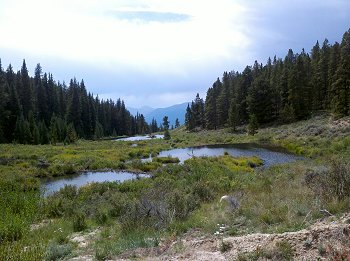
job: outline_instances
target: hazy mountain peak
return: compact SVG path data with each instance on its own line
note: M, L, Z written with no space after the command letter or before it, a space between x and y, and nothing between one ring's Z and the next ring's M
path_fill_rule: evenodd
M164 116L168 116L170 124L170 125L174 125L177 117L179 120L180 124L184 124L186 109L188 102L184 102L186 103L176 104L168 107L162 108L154 108L147 106L143 106L140 108L128 108L129 111L134 115L138 114L136 113L143 114L145 117L147 122L150 124L153 118L156 120L158 125L162 124Z

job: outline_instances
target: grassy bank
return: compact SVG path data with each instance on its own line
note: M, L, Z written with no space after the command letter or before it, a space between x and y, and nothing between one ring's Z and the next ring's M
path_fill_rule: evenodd
M238 235L254 232L274 232L293 231L306 227L322 215L321 208L335 215L348 211L349 207L350 175L349 161L350 157L350 122L348 118L335 120L328 116L319 116L310 120L278 127L270 126L259 130L256 136L247 136L242 128L235 134L227 130L205 131L191 134L180 128L171 132L171 141L153 140L134 142L104 141L80 141L75 144L54 146L46 145L35 146L23 145L0 145L0 208L3 213L0 228L0 260L57 260L79 255L81 251L91 252L97 260L103 260L137 247L155 247L165 238L171 238L194 228L199 229L204 233L214 234L218 229L217 223L225 226L223 234ZM305 160L276 166L266 169L252 167L262 163L258 158L236 158L226 155L213 158L194 158L181 165L169 164L178 161L172 158L156 158L151 162L140 161L165 149L208 144L251 142L282 146L293 152L307 156ZM152 178L126 182L121 184L114 183L92 184L81 188L67 187L45 199L39 196L40 177L69 175L84 170L96 170L100 169L123 169L135 171L152 171ZM72 234L81 231L86 232L98 230L91 245L82 249L72 238ZM218 202L223 195L231 195L231 201Z

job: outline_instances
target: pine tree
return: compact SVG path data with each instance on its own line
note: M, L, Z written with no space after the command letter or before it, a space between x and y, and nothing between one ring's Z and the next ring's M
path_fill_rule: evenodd
M5 74L2 68L1 62L1 58L0 60L0 109L0 143L6 142L5 131L6 126L6 122L8 118L10 112L6 109L6 105L7 105L9 99L8 88L7 82L5 78Z
M249 95L247 99L248 110L250 114L254 114L257 119L258 123L266 123L272 121L274 116L273 109L273 102L272 104L273 95L272 91L267 81L262 77L258 77L253 81L252 86L249 91Z
M14 137L16 142L24 144L28 144L32 143L32 135L30 129L30 127L28 121L24 119L23 115L19 116L16 123L16 127L14 131Z
M39 129L40 144L47 144L49 143L48 130L44 121L42 120L39 124L38 130Z
M32 144L36 145L40 144L40 133L38 128L35 122L33 129L32 136Z
M69 90L70 99L68 107L67 118L67 123L73 123L73 124L78 135L79 136L83 136L83 131L81 117L81 106L79 94L79 86L75 79L71 80Z
M28 142L31 144L39 144L39 131L37 127L33 112L31 110L28 115L29 126L31 135L31 140Z
M238 114L236 102L235 100L232 100L230 105L229 112L229 122L228 120L229 126L232 132L236 131L236 127L238 124Z
M103 132L103 128L101 124L97 121L96 122L95 130L94 134L94 138L97 139L99 139L103 137L104 136Z
M215 129L218 127L217 120L216 98L216 86L214 83L213 87L208 89L206 98L205 107L205 116L206 128L209 129ZM192 130L187 126L190 126L189 121L189 119L186 123L186 125L187 129ZM187 112L190 117L190 115L189 108L188 106Z
M51 144L56 145L56 144L59 140L59 131L57 121L57 119L54 113L50 121L50 133L49 137L50 141Z
M227 72L224 72L223 79L220 89L220 93L218 96L216 104L217 104L217 120L218 126L222 127L223 126L227 123L228 118L229 100L229 77Z
M331 50L329 43L327 39L325 39L322 46L321 50L319 63L318 65L319 71L318 69L320 81L320 89L321 105L321 109L329 109L330 107L330 98L329 100L330 95L330 91L328 75L330 58L330 48Z
M308 116L310 108L311 99L310 95L309 76L308 70L309 66L309 59L304 52L297 56L296 63L290 73L288 81L288 99L289 103L293 108L295 115L298 120L304 119Z
M187 130L191 131L194 130L195 126L193 114L191 109L189 105L189 103L186 110L185 119L185 125L187 129Z
M205 126L205 118L204 107L204 103L203 99L200 98L198 92L195 99L191 104L191 108L190 108L192 113L193 123L195 128L204 128Z
M248 130L248 134L250 135L254 135L256 134L259 127L257 117L253 114L251 114L249 118Z
M153 118L151 123L151 127L150 128L152 133L157 132L158 132L158 128L157 121Z
M24 118L22 114L21 116L17 118L16 125L14 131L14 139L16 142L24 144L25 143L24 130Z
M20 73L20 82L18 82L19 86L19 93L23 111L24 116L27 117L29 112L29 111L33 109L33 104L32 89L30 81L30 78L28 74L28 70L27 69L25 60L23 60L23 62Z
M295 121L295 113L293 107L289 104L285 104L285 105L280 115L280 121L283 123L290 123Z
M322 86L321 80L322 82L319 65L320 63L320 48L318 40L313 48L312 47L311 55L312 63L311 61L312 77L311 82L313 90L313 97L312 104L313 110L317 110L321 109L322 105L322 99L325 97L321 97L322 93L321 84Z
M175 123L175 128L176 128L180 127L180 123L178 118L176 118Z
M65 140L67 141L65 142L72 143L76 142L78 138L73 124L71 122L69 125L68 123L67 130L67 135Z
M38 119L43 120L45 120L48 124L49 120L49 116L48 112L49 112L47 104L47 97L46 90L43 85L42 82L42 69L40 64L37 64L35 70L34 85L37 91L37 105Z
M163 126L164 130L169 130L169 123L168 116L164 116L163 119Z
M341 116L350 114L350 29L344 33L341 45L340 46L340 62L338 67L336 71L335 82L333 82L332 87L333 98L332 99L332 109L334 113Z

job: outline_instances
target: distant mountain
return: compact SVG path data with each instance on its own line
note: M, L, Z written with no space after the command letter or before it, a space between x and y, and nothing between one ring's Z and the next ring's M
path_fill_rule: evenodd
M142 114L145 116L145 115L150 113L151 112L155 110L154 108L147 106L143 106L140 108L133 108L131 107L127 109L129 110L131 114L135 116L137 113Z
M169 122L170 122L170 126L175 125L175 121L178 117L180 124L184 124L185 120L185 115L188 102L184 102L186 103L179 104L164 108L158 108L144 115L146 119L146 121L150 123L151 122L153 118L157 121L158 125L162 124L164 116L168 116Z
M185 115L188 102L184 103L175 105L169 107L161 108L156 108L156 109L146 106L144 106L140 108L128 108L129 111L134 115L138 114L136 113L143 114L145 117L147 122L150 124L153 118L157 121L158 125L162 124L164 116L168 116L170 124L171 125L175 125L175 121L178 117L180 124L184 124L185 119Z

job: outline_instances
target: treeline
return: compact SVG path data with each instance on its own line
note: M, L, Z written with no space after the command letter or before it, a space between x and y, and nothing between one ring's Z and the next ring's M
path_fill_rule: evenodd
M230 127L234 130L239 125L248 123L259 124L274 122L286 123L307 118L314 112L321 110L330 111L339 116L350 115L350 28L343 36L341 44L335 42L332 46L326 38L321 47L318 41L308 55L303 49L300 54L296 54L290 49L284 59L269 59L265 65L260 64L256 61L253 66L248 66L241 72L224 72L222 79L218 78L208 90L205 102L197 96L188 107L186 113L186 127L190 130L197 128L214 129L224 127Z
M102 100L87 91L83 79L80 83L75 79L71 80L68 86L64 83L54 81L52 74L43 73L40 64L35 67L34 77L30 77L24 60L20 71L15 73L10 63L6 71L2 68L0 59L0 143L16 142L26 144L43 144L61 142L71 143L79 138L90 139L96 139L107 136L132 135L158 131L157 123L153 121L150 127L147 123L143 115L132 116L125 106L124 101L119 99L115 102L111 100Z

